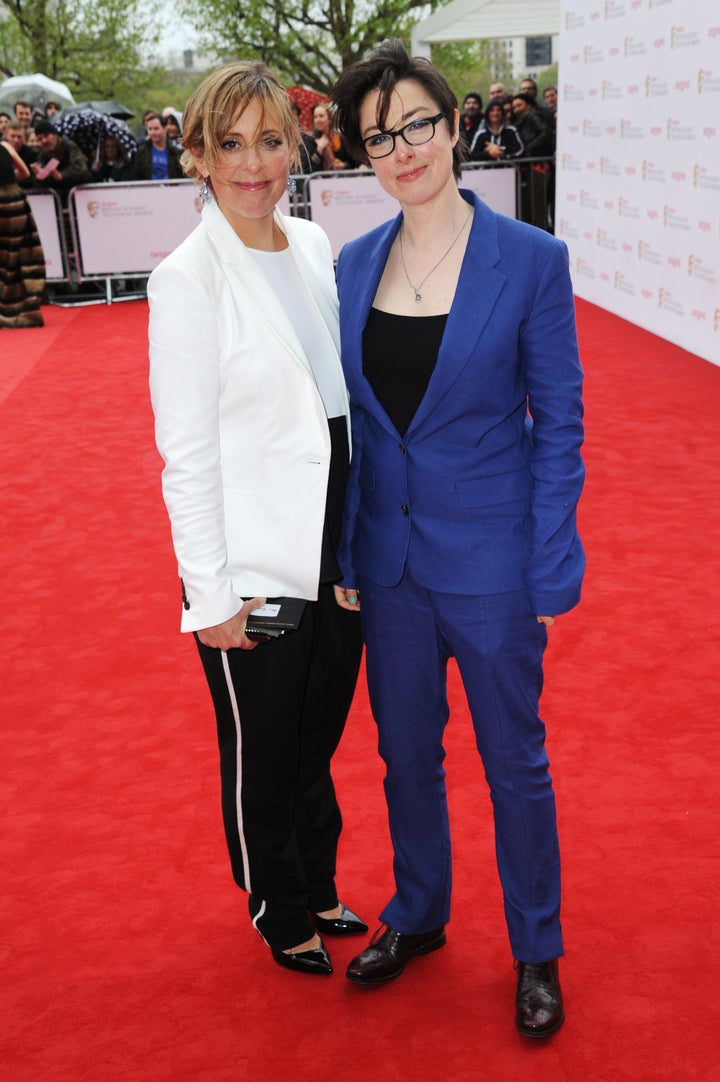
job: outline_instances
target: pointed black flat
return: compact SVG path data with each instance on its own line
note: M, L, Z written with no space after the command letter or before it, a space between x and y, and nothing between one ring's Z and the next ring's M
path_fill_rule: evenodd
M330 935L346 935L365 934L369 930L367 925L343 903L339 903L343 906L340 916L336 918L323 918L313 913L311 917L318 931L323 934Z
M271 948L272 957L280 966L293 971L301 973L330 975L334 971L328 954L321 940L319 948L301 952L291 953L286 953L275 948Z

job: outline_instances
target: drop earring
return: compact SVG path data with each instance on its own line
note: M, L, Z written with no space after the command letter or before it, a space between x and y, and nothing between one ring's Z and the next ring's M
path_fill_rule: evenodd
M212 193L207 183L207 178L204 178L198 192L203 207L212 201Z
M297 184L295 178L290 174L287 181L287 190L289 195L294 195L297 191Z

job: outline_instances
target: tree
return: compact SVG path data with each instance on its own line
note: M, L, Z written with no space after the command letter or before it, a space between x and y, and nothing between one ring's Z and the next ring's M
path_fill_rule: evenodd
M85 98L120 98L137 87L153 75L152 65L144 65L143 58L160 37L159 0L0 0L0 23L2 27L2 48L0 52L0 71L6 76L38 72L66 83L73 92L80 90Z
M432 45L432 62L444 76L458 99L460 109L465 95L470 92L481 93L485 105L487 105L489 88L492 82L506 80L510 78L511 68L509 62L497 56L492 48L492 42L473 40Z
M256 58L265 61L289 82L303 84L327 94L343 69L385 38L399 36L409 40L413 12L424 14L438 5L439 0L295 0L205 0L201 7L186 5L184 13L196 28L202 46L224 57Z

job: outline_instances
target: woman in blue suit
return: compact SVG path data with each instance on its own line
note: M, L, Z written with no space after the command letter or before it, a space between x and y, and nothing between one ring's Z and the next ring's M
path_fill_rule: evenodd
M583 485L581 376L566 247L547 233L491 212L473 193L457 190L461 162L456 99L442 76L425 60L410 58L398 40L342 73L333 93L338 122L355 158L373 167L383 188L400 202L400 216L343 248L338 265L342 356L353 414L353 452L340 561L345 576L335 592L342 607L362 610L369 688L386 770L385 787L393 846L396 891L380 916L385 928L348 967L350 981L378 985L398 976L410 958L442 947L450 913L451 865L442 740L448 716L445 667L453 655L462 675L494 810L497 858L511 948L517 963L516 1024L525 1035L543 1037L559 1029L564 1017L557 962L563 951L560 923L560 870L554 797L538 709L548 625L578 602L585 560L576 529L576 505Z

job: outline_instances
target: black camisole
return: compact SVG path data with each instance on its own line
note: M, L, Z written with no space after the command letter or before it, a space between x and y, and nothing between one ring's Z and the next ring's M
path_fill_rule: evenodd
M435 367L447 319L447 314L432 316L402 316L371 308L363 334L363 373L370 384L376 397L401 435L405 434L423 398Z

